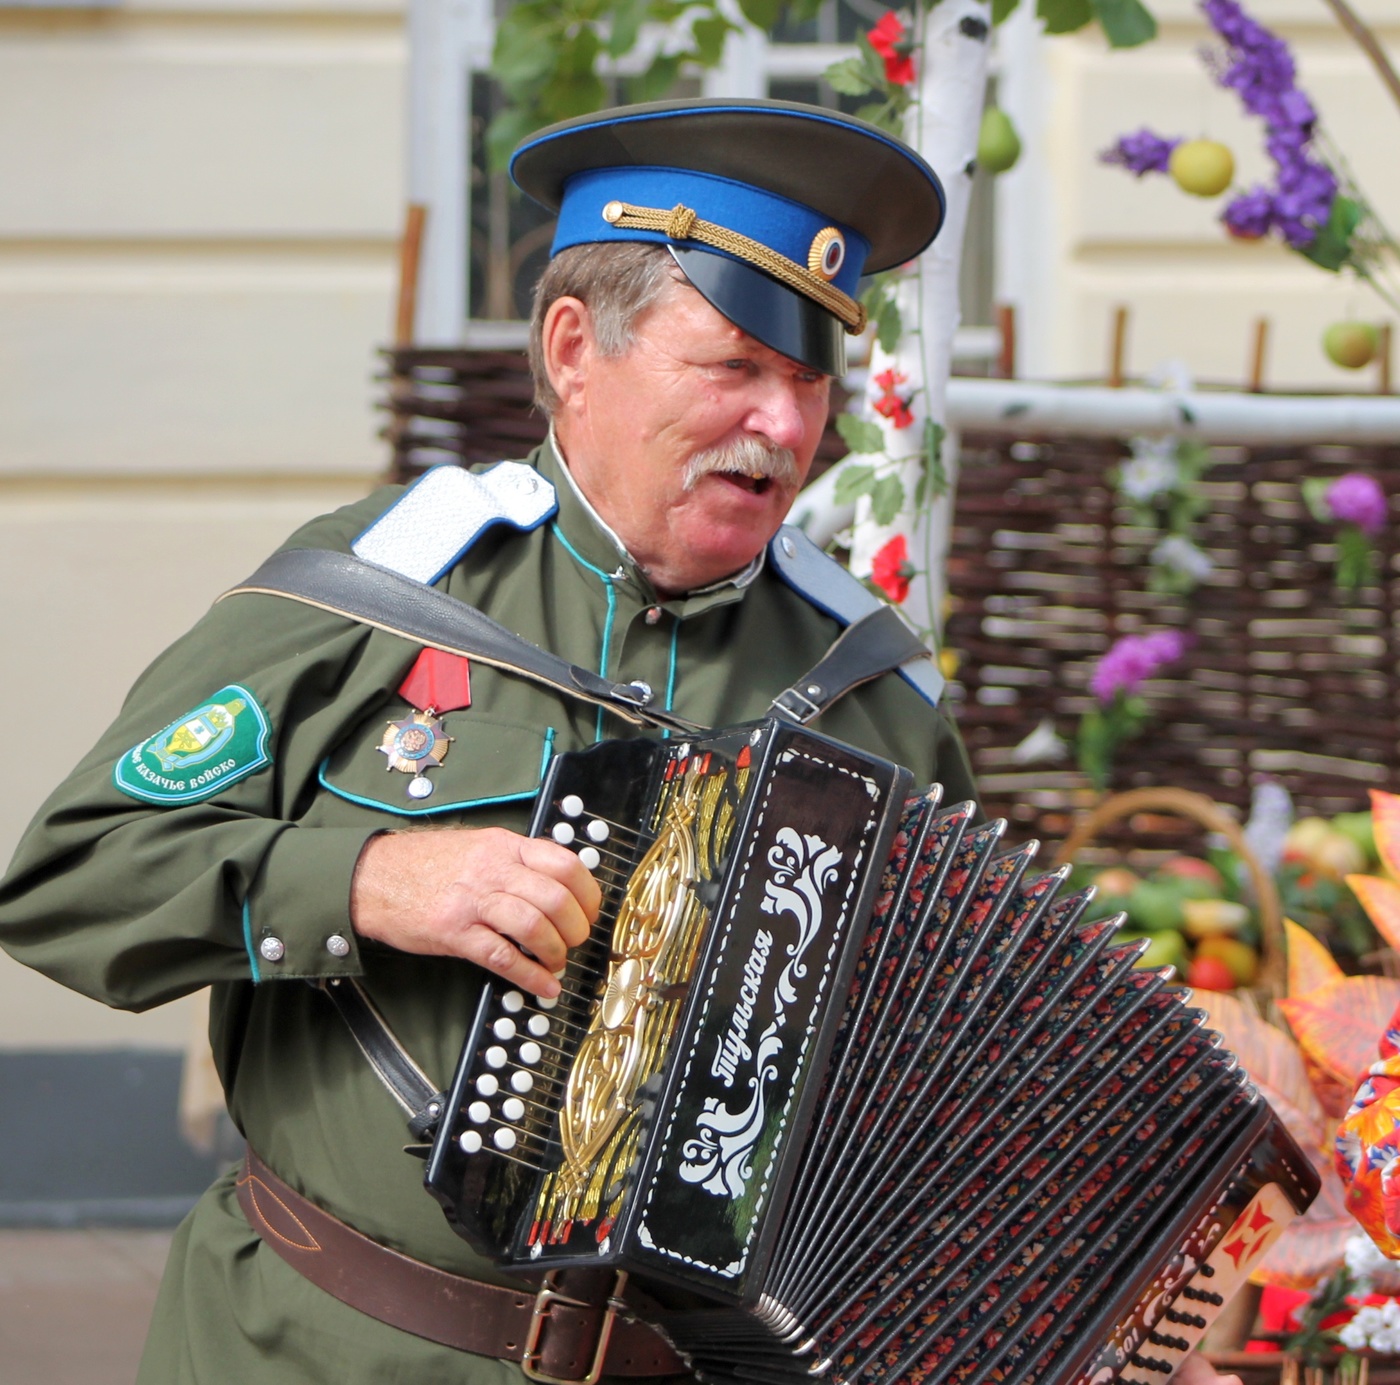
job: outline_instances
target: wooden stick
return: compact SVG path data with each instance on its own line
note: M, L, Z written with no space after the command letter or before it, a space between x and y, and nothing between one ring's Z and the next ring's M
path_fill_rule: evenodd
M1396 103L1400 106L1400 76L1390 62L1384 50L1372 31L1360 18L1345 0L1325 0L1342 26L1363 50L1370 60Z
M1128 314L1128 307L1119 304L1114 310L1114 314L1110 354L1110 365L1108 385L1113 388L1121 388L1125 382L1124 367Z
M997 368L998 375L1005 379L1014 379L1016 375L1016 320L1014 304L997 304L995 310L1000 336L1000 345Z
M408 346L414 340L418 278L427 211L426 205L414 203L408 206L404 229L400 245L398 295L395 322L395 344L400 347Z
M1377 351L1378 369L1377 391L1381 394L1390 394L1392 390L1392 348L1393 332L1391 323L1387 322L1379 326Z
M1264 389L1264 376L1269 329L1269 321L1267 317L1260 317L1255 321L1251 364L1248 388L1250 392L1261 393Z

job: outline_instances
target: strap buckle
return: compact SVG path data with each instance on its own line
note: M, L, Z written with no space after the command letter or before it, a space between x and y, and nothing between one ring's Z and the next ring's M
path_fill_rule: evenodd
M823 704L813 700L813 696L797 686L791 686L778 695L771 704L772 710L801 725L805 725L823 710ZM820 696L824 690L817 685L808 684L811 693L816 696Z
M587 1374L580 1378L556 1377L541 1370L538 1364L541 1354L540 1343L554 1303L585 1309L596 1308L596 1304L591 1304L564 1294L555 1287L555 1271L551 1271L546 1277L535 1299L520 1365L526 1377L543 1385L596 1385L603 1373L607 1351L617 1313L627 1311L622 1296L628 1277L627 1271L617 1271L611 1292L605 1302L604 1316L599 1328L592 1361Z

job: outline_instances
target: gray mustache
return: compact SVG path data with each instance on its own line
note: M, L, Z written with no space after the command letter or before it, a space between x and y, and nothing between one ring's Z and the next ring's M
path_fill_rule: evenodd
M791 449L774 446L754 437L745 435L730 443L695 454L686 465L683 477L684 490L690 491L705 476L712 473L736 473L752 477L765 477L785 485L796 485L798 478L795 456Z

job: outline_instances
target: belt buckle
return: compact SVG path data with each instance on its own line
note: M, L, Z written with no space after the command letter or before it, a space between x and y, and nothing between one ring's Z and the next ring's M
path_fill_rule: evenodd
M595 1385L602 1376L608 1347L617 1313L626 1309L621 1297L629 1275L624 1271L616 1271L612 1290L606 1301L605 1313L600 1327L591 1365L587 1374L580 1378L557 1377L540 1370L536 1364L540 1354L540 1341L553 1304L557 1302L580 1308L591 1308L597 1306L568 1296L555 1288L555 1270L546 1275L533 1305L529 1327L520 1365L526 1377L543 1385Z

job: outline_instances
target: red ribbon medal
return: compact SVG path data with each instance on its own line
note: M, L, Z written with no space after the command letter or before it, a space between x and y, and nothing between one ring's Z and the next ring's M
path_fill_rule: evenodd
M416 710L411 717L389 722L377 750L386 755L387 768L414 775L406 790L413 799L427 798L435 788L426 771L442 763L453 738L447 735L439 714L470 707L469 661L464 657L425 647L397 691Z

